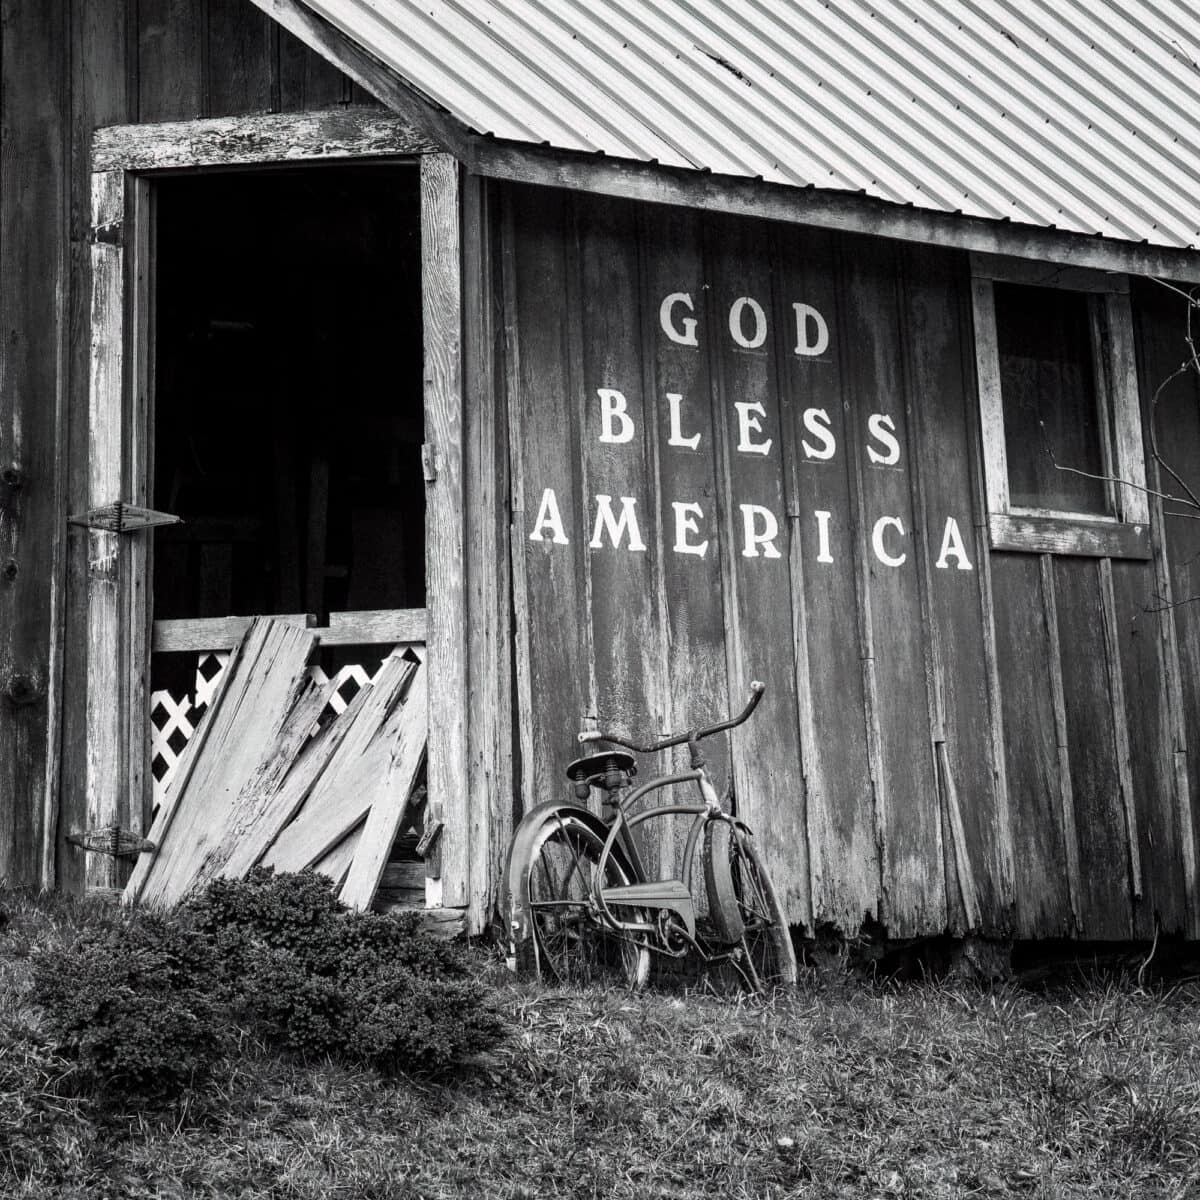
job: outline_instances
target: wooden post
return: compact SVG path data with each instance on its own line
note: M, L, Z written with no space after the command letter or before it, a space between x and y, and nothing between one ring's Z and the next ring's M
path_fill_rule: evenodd
M427 898L431 906L463 907L468 903L470 862L466 729L467 704L464 551L462 309L459 163L450 155L432 154L421 159L422 300L424 323L424 372L426 495L426 579L428 615L429 724L427 828L441 824L442 832L429 861Z
M150 243L149 188L144 181L131 182L128 206L124 171L95 172L92 187L92 291L89 414L89 508L121 500L144 505L147 497L149 450ZM149 558L146 531L127 534L91 528L89 537L87 595L89 652L87 676L87 825L94 829L114 823L138 833L143 831L150 777L146 765L148 751L147 674L150 630L147 585ZM119 890L127 869L115 860L94 854L86 866L88 890ZM127 293L133 320L124 319Z

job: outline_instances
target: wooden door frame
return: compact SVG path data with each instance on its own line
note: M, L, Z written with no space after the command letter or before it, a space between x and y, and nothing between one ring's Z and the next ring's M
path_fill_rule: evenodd
M428 822L442 831L428 857L428 904L465 909L470 899L471 835L487 837L487 829L470 828L467 776L466 593L464 583L465 500L463 470L461 171L458 162L400 118L378 110L336 111L106 127L95 131L92 144L91 260L92 266L88 510L120 501L146 507L152 432L153 344L152 340L154 179L174 174L341 161L418 163L420 175L425 418L427 654L429 676ZM89 527L87 602L86 794L89 829L115 824L142 833L148 793L148 677L151 647L148 539L144 532L122 533ZM93 853L87 871L88 890L116 892L124 881L119 861Z

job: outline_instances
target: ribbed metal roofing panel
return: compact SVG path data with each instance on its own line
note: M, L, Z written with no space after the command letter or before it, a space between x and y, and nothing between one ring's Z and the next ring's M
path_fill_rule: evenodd
M859 192L892 202L1172 247L1200 246L1200 0L770 0L303 0L309 6L469 128L502 139L782 183Z

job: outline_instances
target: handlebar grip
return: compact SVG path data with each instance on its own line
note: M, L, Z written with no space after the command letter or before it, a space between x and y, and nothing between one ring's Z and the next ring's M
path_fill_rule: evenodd
M763 682L755 680L750 683L751 692L755 694L759 694L765 691L766 684Z
M578 735L578 742L583 743L605 740L602 732L598 730L581 731Z

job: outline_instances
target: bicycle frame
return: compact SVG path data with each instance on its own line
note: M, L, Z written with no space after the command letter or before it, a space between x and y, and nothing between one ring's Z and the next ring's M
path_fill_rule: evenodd
M671 911L679 917L693 946L696 938L696 910L692 890L692 875L696 849L703 829L712 820L723 820L739 824L722 810L714 787L704 768L700 768L655 778L640 786L618 801L593 883L592 898L597 914L604 925L614 932L659 934L658 926L651 922L621 919L612 910L613 905ZM645 881L648 875L641 862L633 835L634 829L645 822L670 815L686 815L694 817L685 842L681 879L654 880L617 887L601 887L606 865L617 842ZM667 787L690 782L697 784L704 802L700 804L673 804L651 807L637 813L631 811L645 796Z

